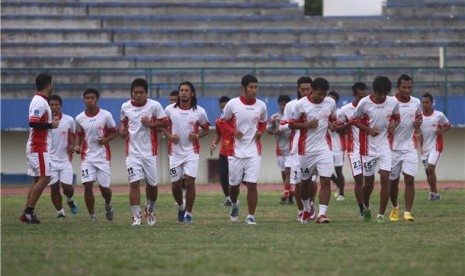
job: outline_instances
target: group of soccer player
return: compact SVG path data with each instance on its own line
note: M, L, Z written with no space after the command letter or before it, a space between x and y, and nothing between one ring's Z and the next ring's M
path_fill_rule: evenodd
M387 77L377 76L373 83L373 91L369 95L367 85L360 81L352 86L354 100L338 109L335 108L340 96L334 91L327 93L329 85L325 79L319 78L312 81L310 77L301 77L297 82L297 99L290 101L289 96L283 95L278 98L279 112L271 116L267 128L269 134L276 135L276 152L283 177L284 187L281 204L292 204L295 196L298 210L298 220L304 223L316 219L316 223L329 223L326 216L330 195L330 180L336 183L338 190L335 195L337 201L343 201L345 180L342 171L344 160L344 151L347 151L353 178L355 183L354 192L359 208L360 219L370 221L372 217L370 199L374 186L374 176L377 168L380 176L380 203L376 221L380 223L385 222L384 215L389 199L392 205L389 221L400 221L400 212L398 197L400 175L403 174L405 186L403 221L414 221L412 210L415 194L414 181L418 165L417 142L421 145L421 157L430 187L429 200L436 201L441 198L437 189L435 169L443 148L442 134L450 128L450 123L443 113L433 109L433 96L426 92L420 100L412 96L413 81L409 76L404 74L397 79L397 90L394 96L389 96L391 89L391 82ZM316 180L320 177L319 209L317 217L314 203L317 190Z
M93 184L97 182L105 204L105 218L113 221L111 178L111 154L109 142L118 135L125 139L126 164L130 188L129 195L133 227L142 225L142 208L148 226L156 225L156 203L158 195L157 176L157 150L159 132L168 140L169 164L172 193L178 208L178 220L187 224L193 222L193 208L196 196L195 181L198 172L200 145L199 140L209 134L210 122L204 109L198 105L194 85L189 81L180 82L176 93L170 93L173 100L164 110L158 101L148 98L148 85L146 79L138 78L131 83L131 98L122 105L120 115L120 126L118 130L111 113L99 107L99 90L87 88L83 93L85 110L74 118L61 113L62 101L59 96L51 94L53 87L51 74L41 73L36 78L37 93L30 102L29 113L30 131L26 149L29 175L34 177L20 221L28 223L40 223L34 208L45 187L51 185L51 197L59 219L67 217L62 204L61 188L72 213L78 213L78 207L74 201L72 158L73 153L81 154L81 173L86 207L91 221L97 220ZM410 212L413 204L414 188L417 160L414 138L423 137L423 158L429 181L436 182L434 171L442 148L442 132L450 127L446 117L441 113L432 109L433 97L428 93L422 97L423 117L419 100L412 97L412 79L403 74L398 81L398 92L395 97L388 96L392 85L387 77L377 77L373 83L373 93L368 95L366 84L356 83L353 87L354 101L337 111L335 99L326 96L330 86L325 78L300 77L297 83L297 99L291 101L285 97L279 120L274 117L274 134L285 134L290 140L285 148L278 142L278 149L287 154L279 161L288 172L283 174L287 199L294 193L298 209L298 220L303 223L314 220L318 223L330 223L326 215L331 194L330 181L335 165L329 132L347 132L347 149L355 183L355 195L360 208L360 216L366 220L371 218L370 196L374 185L374 173L377 166L381 177L380 206L377 221L384 222L384 212L390 196L394 207L391 213L391 220L399 219L397 199L399 176L402 171L406 183L404 219L414 220ZM216 121L216 134L211 145L211 153L221 142L220 161L222 187L226 197L225 205L231 206L230 219L234 222L239 219L239 201L240 183L247 186L247 224L256 224L255 214L258 198L257 186L261 162L261 136L267 128L267 105L257 98L258 81L255 76L248 74L241 78L242 95L236 98L222 97L219 102L223 114ZM140 181L146 182L146 203L141 208ZM318 176L320 184L318 216L314 207ZM437 190L432 190L431 200L440 199Z

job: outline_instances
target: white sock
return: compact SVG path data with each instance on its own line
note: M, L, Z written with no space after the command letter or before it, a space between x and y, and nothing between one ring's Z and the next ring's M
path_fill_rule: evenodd
M239 207L239 202L237 199L237 202L233 203L232 202L232 207L236 207L235 208Z
M178 205L179 210L184 211L186 207L185 203L181 204L183 205Z
M379 214L378 213L377 218L383 218L384 220L384 215L383 214Z
M192 213L191 212L187 212L186 210L185 215L186 217L188 215L192 217Z
M65 215L65 211L63 207L62 209L57 211L57 215L60 214Z
M141 210L140 205L134 205L132 206L131 207L132 213L134 217L141 217Z
M147 198L147 206L146 204L148 212L153 212L155 208L155 201L151 201L151 200Z
M318 216L325 215L328 207L329 206L325 205L319 204L319 212Z
M302 200L302 202L304 207L304 211L310 211L311 207L310 203L310 199L306 199L308 200Z
M247 219L250 218L254 219L254 215L248 214L247 217Z
M69 202L73 201L72 197L68 198L67 199L68 204Z
M225 199L225 200L230 201L231 201L230 196L226 196Z

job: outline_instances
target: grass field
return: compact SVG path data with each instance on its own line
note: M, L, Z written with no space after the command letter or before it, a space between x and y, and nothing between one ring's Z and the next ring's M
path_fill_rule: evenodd
M71 215L67 209L67 220L58 221L48 195L44 195L36 208L42 223L38 225L21 224L18 219L26 196L1 196L1 275L349 275L465 275L465 190L447 190L442 192L442 201L432 203L427 201L427 191L418 191L413 213L416 219L413 223L402 222L381 224L358 221L357 208L352 193L348 192L344 202L331 201L328 216L333 222L323 225L314 223L302 224L295 221L295 206L282 206L278 204L279 192L261 192L256 217L258 225L245 224L246 206L242 205L239 223L230 223L229 218L229 208L221 206L222 196L216 192L206 192L198 193L194 211L194 222L188 226L176 221L177 211L170 193L160 193L157 208L158 223L155 227L144 226L137 228L130 227L130 211L127 194L114 194L113 201L115 216L113 223L104 219L102 197L96 199L98 222L89 222L82 195L75 195L81 211L76 215ZM374 213L378 208L378 191L374 191L373 198ZM240 200L245 203L245 193L241 193Z

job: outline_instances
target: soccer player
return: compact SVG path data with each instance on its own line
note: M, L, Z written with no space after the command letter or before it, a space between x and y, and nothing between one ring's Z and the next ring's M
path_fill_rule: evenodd
M248 214L246 218L247 224L252 225L256 224L255 218L255 214L258 198L257 185L261 160L261 146L260 137L266 128L267 118L267 111L266 104L262 101L256 98L258 91L258 81L256 77L250 74L245 74L241 80L242 96L231 99L225 106L222 122L234 135L233 144L233 150L231 154L228 158L229 174L229 189L232 206L230 214L231 221L236 222L239 216L239 203L238 198L240 191L240 184L243 183L247 186L247 196Z
M146 195L145 214L147 225L152 226L156 224L155 204L158 196L157 175L157 153L158 141L157 128L167 126L168 120L160 103L157 101L147 98L148 92L148 85L146 79L138 78L131 83L131 99L122 104L120 116L120 135L126 138L126 163L130 188L129 193L129 199L132 212L132 226L140 226L142 223L140 201L140 186L141 180L145 179L146 185Z
M364 179L362 173L362 160L360 154L360 138L359 128L352 125L350 121L354 112L356 107L362 98L366 97L368 93L366 84L362 82L357 82L352 87L352 91L354 98L352 102L342 106L338 114L337 125L339 130L347 129L347 151L350 165L355 184L354 187L354 192L357 203L359 207L360 214L360 218L364 220L364 204L363 185Z
M333 155L327 137L328 128L336 121L336 105L334 100L330 97L326 97L329 88L329 84L327 80L323 78L315 78L311 85L312 89L310 94L300 99L295 106L295 112L291 118L289 125L290 129L300 129L300 133L298 150L300 157L300 163L302 170L301 197L304 207L304 211L301 222L305 223L313 219L314 215L314 211L310 203L310 193L312 182L312 177L316 172L320 177L321 188L319 194L319 211L316 223L329 223L330 221L326 216L327 210L331 195L330 184L330 178L332 174L334 166Z
M399 180L401 172L404 176L405 190L404 194L405 208L403 219L406 221L414 221L411 211L413 205L415 193L414 180L417 173L418 163L418 157L416 147L416 141L414 136L414 132L419 131L422 122L421 105L420 100L411 96L413 86L413 82L410 76L403 74L398 78L397 85L397 92L394 98L399 102L400 122L394 132L389 134L389 140L392 151L391 171L389 176L390 194L391 203L393 208L390 213L390 221L398 221L400 213L398 202Z
M373 83L373 93L365 98L361 99L357 106L351 119L351 122L360 128L360 153L362 156L363 172L365 183L363 187L364 199L364 217L365 221L371 221L371 215L370 199L374 186L374 176L377 166L379 170L381 187L380 192L380 197L379 212L376 220L379 224L384 222L384 215L387 204L389 200L389 175L391 168L391 151L388 139L388 132L392 132L396 128L399 123L400 118L398 101L388 95L392 87L391 82L386 76L377 76Z
M430 201L440 201L440 194L437 189L436 184L436 175L435 170L439 160L440 155L443 149L443 134L450 129L451 126L446 116L441 112L433 109L433 95L426 93L421 97L422 111L423 109L422 116L423 122L421 126L421 134L420 138L421 144L421 156L427 177L427 180L430 187L429 198Z
M297 150L300 132L300 129L291 129L290 139L291 141L291 156L292 162L291 169L290 184L295 186L294 191L295 198L298 211L297 214L297 221L301 222L304 207L301 198L301 180L302 172L300 164L300 158ZM297 98L287 103L285 107L284 112L279 129L283 131L289 130L289 122L292 116L295 112L295 106L300 99L311 92L312 79L306 76L302 76L297 81ZM313 204L317 190L317 186L315 182L315 175L312 178L312 183L310 191L310 203L314 216L315 214Z
M94 210L95 200L93 189L94 180L98 182L101 194L105 202L105 214L108 221L113 221L113 210L111 204L112 192L110 187L111 181L111 169L110 167L111 153L109 142L117 135L117 130L115 122L110 112L99 107L98 102L100 95L99 91L93 88L88 88L83 93L85 107L85 111L78 114L75 120L76 124L76 133L77 137L75 149L76 153L81 154L81 174L84 187L84 196L87 209L90 216L90 221L96 221L97 218Z
M219 100L219 107L221 111L221 116L217 119L215 123L216 129L215 135L212 141L211 146L211 155L221 141L221 147L219 155L219 165L220 181L221 185L225 198L223 205L226 206L230 206L232 205L229 193L229 182L228 157L231 153L232 149L232 145L233 133L228 132L227 129L221 126L221 118L223 115L224 108L227 103L230 99L228 96L222 96Z
M284 190L281 199L280 204L286 205L287 204L292 204L294 195L293 194L292 187L290 183L290 172L292 164L291 155L290 137L291 131L287 130L283 131L279 129L280 123L283 116L286 104L290 101L290 97L287 95L280 95L278 99L279 112L272 115L269 120L267 126L267 132L270 134L275 136L276 140L276 153L278 165L280 169L284 186Z
M35 206L43 191L50 181L52 162L50 154L51 146L51 129L59 126L59 121L52 117L52 113L48 103L48 99L53 88L52 80L52 76L46 73L40 73L35 80L37 91L35 95L32 99L29 106L29 136L26 147L27 162L28 168L28 175L33 176L33 182L28 192L26 204L23 214L19 218L21 222L36 224L41 223L34 210Z
M336 185L339 191L335 193L336 201L344 201L344 195L345 179L342 171L344 162L344 156L346 148L345 130L337 128L328 132L331 138L331 143L334 160L334 163L336 175L333 172L331 179ZM329 91L328 96L335 100L336 104L339 102L340 97L338 93L334 91ZM337 114L340 114L340 109L337 109Z
M53 116L59 119L59 124L58 128L52 130L52 145L51 154L53 163L52 164L52 175L50 184L51 192L51 199L53 204L57 211L57 215L58 219L64 219L66 216L62 203L62 196L60 190L60 186L63 190L63 194L67 197L67 205L69 206L71 213L75 214L78 212L78 208L73 199L74 192L73 181L73 168L71 163L74 151L75 141L75 125L74 118L61 112L62 106L62 100L60 96L56 95L51 95L49 99L49 103Z
M195 182L198 172L200 143L198 139L208 135L210 122L204 109L197 104L196 92L194 86L191 82L185 81L179 84L179 97L176 103L166 107L165 112L169 120L169 132L168 136L169 142L169 162L173 196L178 205L178 220L188 224L192 222L192 212L196 195ZM186 199L184 204L182 194L182 188L183 178L186 189Z

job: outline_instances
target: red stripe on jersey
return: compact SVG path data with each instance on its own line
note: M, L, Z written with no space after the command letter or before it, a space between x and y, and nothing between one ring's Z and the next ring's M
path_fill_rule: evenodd
M45 162L43 152L38 152L39 166L40 176L46 176Z
M236 115L233 115L230 120L225 123L227 123L227 127L225 124L226 129L227 128L229 127L232 131L233 130L232 134L231 134L233 138L231 141L231 147L230 156L234 156L235 154L235 142L234 131L236 130L236 126L237 120L235 116Z
M168 139L169 143L168 141L168 152L170 156L172 155L173 147L173 141L172 143L171 139ZM169 129L169 134L172 135L172 129L173 125L171 120L167 121L169 122L168 131Z
M368 142L369 138L368 136L369 134L361 129L359 131L360 153L362 155L368 155ZM369 116L366 114L365 113L363 117L360 121L360 123L366 126L369 126Z
M332 141L331 136L329 132L330 131L327 131L325 137L326 135L326 140L330 150L332 150Z
M353 130L352 131L353 126L349 126L348 130L347 139L347 151L348 153L352 153L354 149L354 145Z
M106 150L106 160L110 161L111 159L111 152L109 143L106 143L104 146ZM109 132L112 131L106 128L104 128L103 133L103 137L107 137Z
M442 152L443 148L443 137L442 135L438 135L436 138L436 149L438 152ZM437 129L440 130L442 129L442 126L438 124Z
M278 143L276 143L276 156L281 156L282 154L279 148Z
M192 141L193 145L194 153L199 154L200 144L198 139L196 139ZM193 129L194 133L198 135L199 127L199 125L198 120L194 125Z
M158 137L157 132L158 134L157 128L151 128L150 131L151 139L152 151L152 155L155 156L157 155L158 143ZM155 122L158 120L153 116L152 117L152 121ZM163 118L161 119L157 121L166 121L167 118Z
M300 155L304 155L305 153L305 148L307 136L308 130L308 128L304 128L306 129L300 129L300 134L298 144L298 154ZM304 114L299 118L299 122L305 123L306 121L307 123L307 119Z
M394 142L394 134L392 133L388 133L388 140L391 151L392 150Z
M83 141L82 143L81 154L81 158L82 162L84 160L86 156L86 152L88 147L86 139L86 134L84 130L83 130L81 135L82 136L82 140Z
M67 138L67 149L71 146L71 142L74 135L74 134L71 133L70 129L68 129ZM68 151L68 155L69 161L72 161L73 156L71 152L70 154Z
M47 143L48 129L38 129L32 128L31 139L31 152L47 152ZM44 114L40 117L31 117L29 118L29 122L31 122L48 123L49 119L48 113L44 111Z
M342 133L337 134L339 135L340 143L341 147L341 151L346 151L347 145L346 147L346 142L345 135Z

